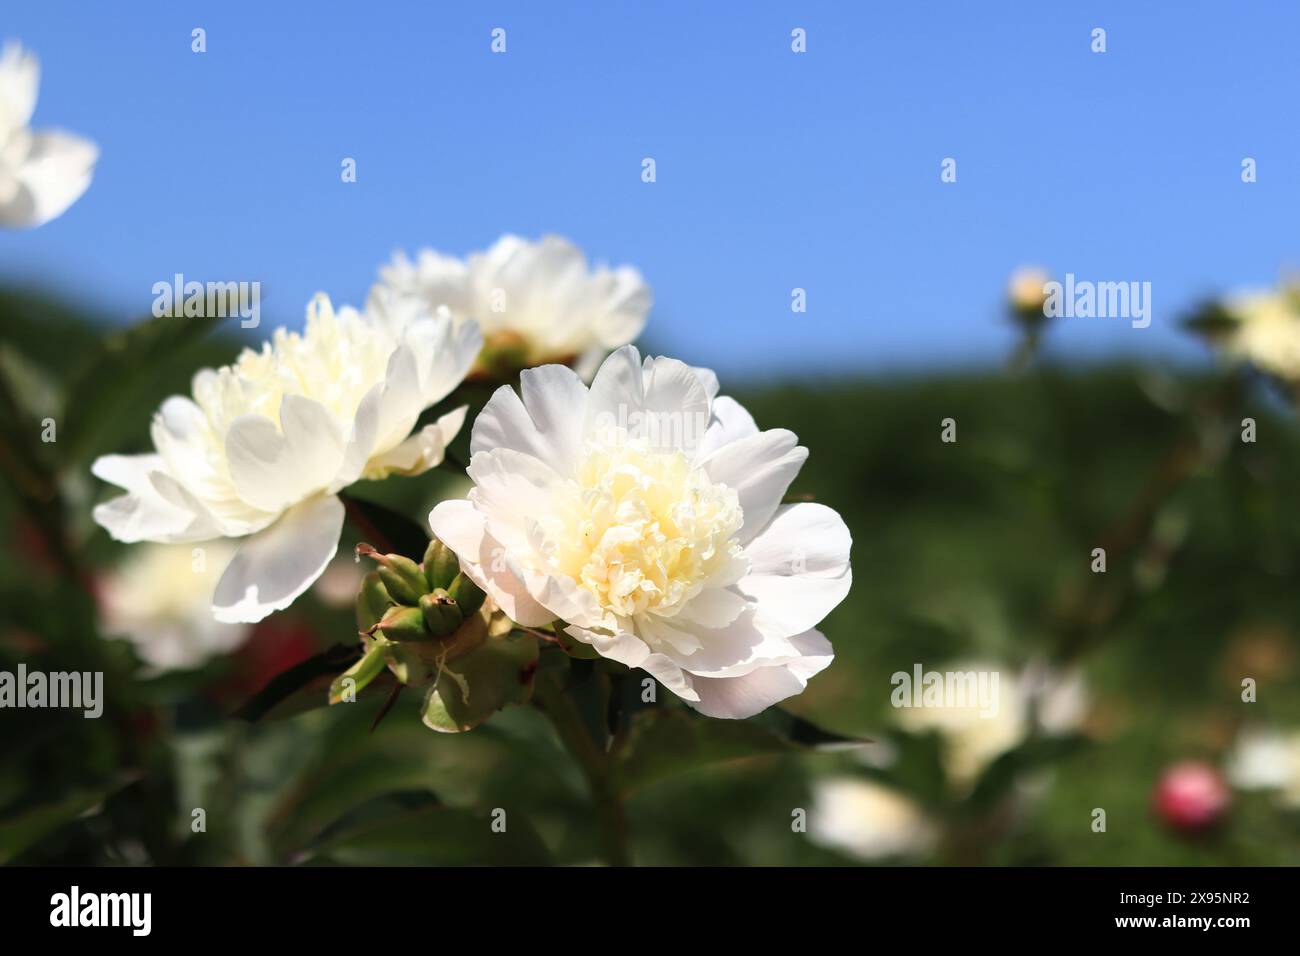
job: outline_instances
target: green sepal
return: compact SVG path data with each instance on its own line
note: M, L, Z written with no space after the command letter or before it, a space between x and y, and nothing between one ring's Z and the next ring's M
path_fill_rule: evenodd
M351 689L351 700L355 700L357 695L384 670L388 662L387 651L389 644L383 637L373 638L363 635L362 639L366 649L363 657L337 677L331 684L329 690L329 704L333 705L344 701L346 692ZM346 684L348 680L352 681L350 687Z
M480 724L505 706L527 703L531 698L539 651L538 641L534 636L513 630L502 634L488 636L481 644L445 665L442 673L426 695L422 707L422 722L433 730L448 733L464 732Z

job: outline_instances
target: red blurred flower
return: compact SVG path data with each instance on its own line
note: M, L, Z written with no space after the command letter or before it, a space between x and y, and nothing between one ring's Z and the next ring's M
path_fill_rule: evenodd
M1222 821L1230 805L1230 793L1224 778L1216 768L1201 761L1186 761L1173 765L1164 771L1153 792L1153 809L1162 822L1176 830L1186 833L1202 832L1214 827Z

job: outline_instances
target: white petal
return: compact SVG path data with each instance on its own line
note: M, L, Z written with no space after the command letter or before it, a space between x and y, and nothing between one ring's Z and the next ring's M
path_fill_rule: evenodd
M469 497L486 516L490 532L513 550L530 550L532 546L529 534L537 520L550 512L554 501L553 487L561 480L548 465L534 457L508 448L502 448L495 451L474 454L467 469L468 476L476 484Z
M374 450L381 453L395 447L408 437L425 405L420 390L419 372L415 355L410 347L404 344L397 348L389 358L383 392L378 406L377 437Z
M641 332L652 304L651 290L637 270L625 266L611 272L601 272L592 277L591 282L596 299L595 306L598 310L592 329L598 340L608 350L633 341Z
M15 41L7 41L0 53L0 142L11 129L29 125L37 99L40 72L38 58Z
M699 700L699 695L694 689L691 676L683 672L681 668L668 658L660 654L650 654L638 666L656 679L659 683L679 697L694 703Z
M666 674L676 671L678 683L683 679L679 668L663 655L653 655L643 641L631 632L619 630L595 630L571 624L564 629L572 637L594 648L600 656L623 664L631 668L642 667L648 670L654 666L657 679L661 670ZM667 677L662 680L666 685L675 678Z
M772 429L722 446L701 463L712 480L725 484L737 491L744 514L744 522L739 538L745 544L764 528L773 515L808 454L807 449L797 445L797 437L786 429Z
M575 424L563 423L564 409L571 403L585 403L585 389L572 373L558 366L546 366L522 373L521 384L532 407L528 408L511 387L505 384L496 390L474 421L471 442L471 456L504 448L530 456L557 471L571 472L580 448L580 436L575 438L583 412L583 404L574 409ZM535 412L540 421L536 421L530 411Z
M704 384L692 368L674 358L646 358L643 368L644 382L644 413L639 433L650 439L652 448L666 452L680 449L691 457L704 436L710 420L710 400Z
M269 419L256 415L242 415L233 422L226 436L226 450L231 479L241 500L254 507L269 512L278 512L313 493L327 488L340 471L344 461L346 445L335 420L320 402L289 393L283 396L279 412L282 430Z
M331 493L341 490L360 478L371 458L378 436L380 406L383 399L384 383L377 383L363 397L357 408L340 470L327 490Z
M273 612L286 608L317 579L336 553L345 513L344 504L334 495L319 495L300 503L286 512L271 526L243 540L237 552L218 583L213 601L214 614L218 621L255 623Z
M463 423L468 406L462 406L447 413L411 436L395 448L371 460L364 470L367 478L378 479L393 474L408 476L418 475L443 462L447 445L457 434Z
M759 668L743 676L730 678L713 678L693 676L691 682L700 698L690 705L709 717L741 719L750 717L783 700L801 693L806 687L808 680L831 663L834 656L829 644L818 631L808 631L795 640L804 656L787 664Z
M455 323L450 315L445 314L406 323L403 333L403 341L414 357L423 409L435 404L454 390L468 373L482 349L483 341L481 329L475 321Z
M559 365L548 365L521 371L520 382L522 403L537 431L546 441L546 458L541 458L561 475L571 474L581 458L583 449L583 425L588 393L578 376L569 368Z
M749 603L744 596L727 588L715 587L705 589L687 603L681 610L678 616L704 628L721 628L731 624L747 609Z
M697 637L699 646L693 653L683 655L666 648L659 648L690 674L717 678L741 676L758 669L795 660L802 654L791 635L778 628L765 628L756 609L747 609L728 625L709 629L678 615L674 622L683 629L692 631Z
M640 353L631 345L618 349L605 360L596 374L591 386L584 418L583 435L590 436L618 427L627 427L644 408L644 378Z
M0 206L0 225L15 227L33 227L41 225L59 216L85 192L91 182L99 148L88 140L63 132L48 131L33 134L27 158L12 173L19 187L11 198Z
M759 434L759 430L752 416L737 402L728 396L720 396L712 400L711 411L712 418L706 432L696 451L696 458L701 461L725 445Z
M220 530L209 514L190 496L186 498L161 494L154 476L166 477L171 483L162 485L168 492L178 489L166 474L162 458L155 454L129 456L113 455L100 457L92 464L92 474L124 489L129 493L96 506L93 513L94 520L103 527L117 540L129 543L144 541L171 542L206 540L220 535Z
M693 370L699 379L709 399L712 400L717 397L720 387L719 381L715 372L711 369L704 367L693 367Z
M745 548L751 563L751 572L738 583L739 589L757 603L761 626L778 628L785 634L796 634L815 626L844 599L850 589L852 578L849 560L851 536L841 517L832 509L814 502L780 506L771 521Z

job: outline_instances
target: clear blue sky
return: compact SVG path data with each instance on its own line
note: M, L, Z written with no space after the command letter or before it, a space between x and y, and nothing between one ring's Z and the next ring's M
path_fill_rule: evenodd
M90 192L62 218L35 231L0 233L0 278L57 287L124 320L149 310L152 284L181 271L188 279L261 280L264 322L298 323L312 291L359 303L392 250L427 245L458 254L486 246L501 232L566 234L597 259L639 266L657 292L649 339L660 350L734 374L996 361L1010 345L998 311L1007 272L1024 261L1098 280L1153 282L1154 325L1139 331L1122 320L1068 319L1054 342L1059 354L1193 354L1172 328L1181 308L1214 290L1273 282L1282 266L1300 266L1300 125L1296 119L1300 6L1293 2L1149 3L733 3L711 2L461 3L87 2L8 0L0 30L37 50L44 73L35 126L62 126L95 138L103 154ZM790 289L807 288L808 313L790 313ZM1241 184L1242 157L1257 158L1259 182ZM958 159L958 183L940 183L940 161ZM1106 28L1108 53L1089 52L1092 27ZM507 29L507 54L489 51L491 28ZM808 53L790 52L791 28L807 29ZM358 183L340 182L341 158L357 159ZM190 30L205 27L209 52L191 53ZM642 157L656 158L658 182L640 182Z

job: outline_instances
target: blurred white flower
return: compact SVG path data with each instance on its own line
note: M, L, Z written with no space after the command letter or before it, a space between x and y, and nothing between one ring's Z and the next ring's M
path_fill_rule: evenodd
M569 364L588 382L605 355L639 336L651 304L651 290L632 267L590 269L581 251L562 237L546 236L535 243L507 234L486 251L460 260L425 249L412 262L401 252L383 269L367 303L369 312L398 327L406 320L411 298L431 309L447 311L457 323L476 322L482 329L485 347L475 371L489 374L500 366L511 370L549 363Z
M1241 731L1227 763L1226 774L1233 786L1243 790L1265 790L1276 791L1281 804L1300 809L1300 731L1283 732L1268 728L1252 727Z
M642 358L628 345L606 359L589 390L569 368L550 364L521 375L522 400L508 385L498 389L474 422L469 476L476 483L467 500L442 502L430 514L431 529L459 556L462 568L515 622L536 627L561 619L569 635L628 667L644 669L702 713L719 717L746 718L798 692L833 659L832 647L814 626L848 594L850 533L837 513L823 504L780 504L808 452L784 429L760 432L750 415L733 399L717 396L717 377L670 358Z
M814 842L864 860L923 855L934 846L937 830L918 804L896 790L863 778L845 776L818 779L813 784L813 805L809 814L808 833Z
M1041 313L1048 296L1045 287L1051 280L1050 274L1038 267L1021 267L1014 271L1008 280L1007 297L1012 309L1019 313Z
M1030 730L1031 708L1036 712L1038 726L1049 735L1061 735L1078 727L1086 715L1088 696L1080 673L1055 674L1035 664L1016 675L990 662L972 662L947 667L945 671L998 673L997 707L989 714L975 699L963 706L931 706L899 708L897 715L899 726L911 732L937 731L943 740L946 773L962 788L971 785L994 760L1023 741Z
M464 419L462 406L412 435L419 413L453 391L476 357L481 340L475 325L454 330L450 319L426 317L409 322L398 337L347 307L336 313L324 295L309 305L306 329L300 334L279 329L261 351L244 350L232 366L198 371L193 380L193 398L174 396L164 401L151 426L154 454L100 457L91 468L95 475L127 490L128 494L97 506L93 517L119 541L198 542L220 537L245 538L217 584L212 606L218 620L253 622L286 607L320 575L337 550L345 510L336 493L359 479L419 473L438 464Z
M37 58L12 40L0 52L0 227L36 227L60 215L83 194L89 185L98 156L98 147L86 139L58 130L33 131L29 125L36 104L40 73Z
M1223 348L1228 355L1248 361L1260 369L1288 382L1300 382L1300 295L1295 288L1284 286L1278 290L1244 293L1225 300L1224 309L1236 322L1223 339Z
M144 544L129 550L122 561L100 582L101 628L106 635L127 638L134 646L138 656L155 672L196 668L211 658L231 651L243 644L251 630L250 625L216 622L211 611L211 597L219 576L235 551L233 544L219 540L200 545L170 545Z

